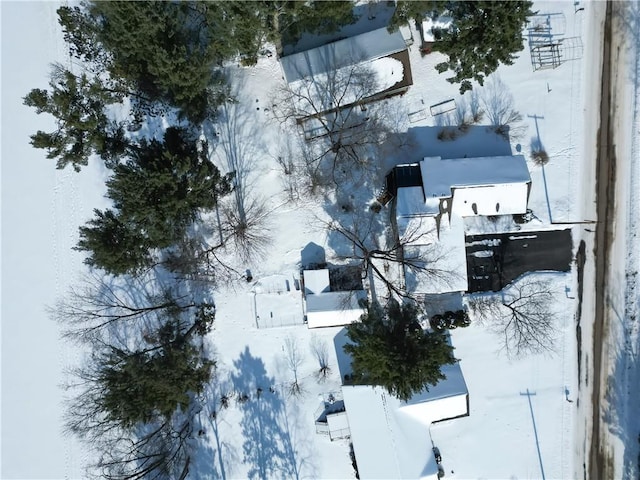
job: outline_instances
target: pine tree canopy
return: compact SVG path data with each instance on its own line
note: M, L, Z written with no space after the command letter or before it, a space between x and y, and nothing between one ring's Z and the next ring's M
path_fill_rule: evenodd
M186 131L176 128L170 128L166 132L163 142L142 140L139 144L130 148L128 161L115 167L113 176L107 181L107 196L114 201L114 206L127 221L138 226L154 247L163 248L173 244L183 236L186 229L195 218L199 209L209 210L215 206L217 197L230 192L230 177L222 175L214 164L208 160L206 151L195 141L189 140Z
M123 153L127 144L122 127L109 120L104 112L105 106L120 101L121 97L107 90L97 78L90 79L86 74L77 76L59 65L54 65L50 82L51 90L34 89L24 97L24 104L35 108L37 114L48 113L54 116L57 122L57 130L49 133L39 131L30 137L33 147L47 149L47 158L57 158L57 168L62 169L70 163L77 172L80 167L86 165L91 154L96 153L108 162Z
M253 64L266 41L277 41L284 35L297 39L302 32L321 33L334 31L354 20L351 1L330 2L318 1L305 2L276 0L272 1L233 1L215 2L193 1L168 2L160 1L89 1L81 7L60 7L58 16L72 55L94 65L94 71L107 70L114 81L121 80L150 101L164 103L177 107L185 117L195 123L199 123L215 114L215 110L228 95L218 68L225 61L241 57L246 64Z
M185 236L187 227L195 220L199 210L210 210L216 205L217 199L229 193L231 189L231 175L222 175L215 165L208 160L206 147L191 139L185 130L172 127L166 130L163 142L142 140L138 145L130 145L127 161L114 167L113 175L107 182L107 196L114 202L114 211L101 212L96 210L96 217L85 226L80 228L80 241L77 248L91 253L85 262L115 274L136 271L150 264L150 249L162 249L175 244Z
M148 240L131 224L122 219L120 215L112 210L101 211L95 208L94 213L95 217L79 228L80 234L80 239L75 249L90 253L84 262L93 267L101 268L107 272L116 275L138 271L152 263L149 251L150 247Z
M193 2L128 1L88 2L81 7L61 7L58 11L59 22L62 26L66 40L70 45L71 54L93 65L93 69L107 71L113 81L128 84L128 89L151 103L156 102L169 104L180 109L183 115L196 123L201 122L217 108L217 101L221 100L222 77L216 74L214 66L224 58L223 52L215 51L220 42L214 42L206 30L206 23L202 21L198 7L215 9L218 2L197 5Z
M411 19L421 22L425 15L445 15L452 18L452 29L438 32L441 38L433 45L433 51L438 51L448 56L447 60L435 66L440 73L451 71L454 75L447 79L450 83L460 84L460 94L472 89L472 79L482 85L486 77L497 70L500 64L511 65L517 57L516 53L524 49L523 31L528 16L533 15L531 1L521 1L480 0L476 1L399 1L390 28L395 28Z
M375 303L369 307L367 313L362 316L361 321L347 326L347 336L354 343L345 345L344 349L351 357L352 362L353 382L360 384L381 385L391 394L404 401L433 385L445 378L441 371L441 365L456 363L452 348L443 332L424 332L417 320L418 309L412 304L401 305L395 301L390 301L385 308Z
M170 321L161 327L155 342L149 348L133 352L127 352L114 348L97 360L100 366L97 378L104 394L100 399L100 407L110 419L124 427L131 427L140 422L147 423L159 417L168 418L178 409L185 411L190 403L190 394L199 394L210 378L211 370L214 366L214 361L202 358L201 351L189 342L186 334L180 330L178 322Z

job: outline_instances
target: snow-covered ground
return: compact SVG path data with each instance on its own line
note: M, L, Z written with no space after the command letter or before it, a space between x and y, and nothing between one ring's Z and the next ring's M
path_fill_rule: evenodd
M54 127L52 117L35 115L33 109L22 105L22 98L32 88L47 88L50 63L57 61L67 65L67 50L57 24L56 2L1 2L2 46L2 343L2 444L0 477L5 478L78 478L82 476L82 466L87 460L85 450L73 438L63 435L63 384L71 379L64 371L79 362L79 351L59 339L58 327L45 312L69 287L83 268L81 255L71 250L78 240L78 226L91 217L93 206L100 207L105 189L102 171L96 163L78 175L71 170L57 171L52 161L30 146L28 137L38 129L47 130Z
M640 338L638 303L640 299L637 287L640 264L639 227L637 217L637 209L640 204L640 151L639 147L640 119L640 2L626 2L618 5L613 10L614 41L612 47L615 68L612 78L615 88L613 111L613 124L615 139L616 168L614 237L606 291L606 295L610 326L603 362L608 367L603 377L604 402L602 414L607 427L604 437L610 448L605 452L613 461L615 478L636 479L640 473L640 449L638 443L640 428L637 399L640 394L640 372L639 368Z
M80 172L54 170L54 163L28 144L28 134L51 127L51 118L39 117L20 103L30 88L46 87L49 62L68 61L55 16L56 3L2 3L2 478L77 478L87 455L82 446L62 434L63 393L58 386L69 379L63 369L79 361L80 353L59 341L57 328L45 312L76 278L82 257L70 249L77 242L77 229L102 202L104 173L96 163ZM582 39L583 53L555 69L533 71L527 45L513 65L503 67L478 91L480 98L490 98L492 84L511 96L523 120L512 127L509 143L487 130L485 120L452 143L436 139L447 115L432 116L430 107L453 98L458 106L470 101L434 70L438 54L421 56L418 33L410 50L413 85L405 96L387 100L388 111L401 112L398 122L408 147L379 157L383 171L398 163L414 163L426 156L453 157L524 154L533 180L529 204L537 218L522 228L556 228L552 223L594 220L594 158L601 70L600 60L604 2L580 2L578 12L573 2L535 2L534 11L553 14L555 31ZM253 284L242 282L216 292L217 318L211 337L219 363L218 379L211 387L211 403L206 431L207 446L193 464L194 478L241 478L262 474L272 478L353 478L348 440L332 441L316 432L315 417L323 395L339 391L340 381L334 344L342 328L308 330L304 324L277 328L256 328ZM442 454L447 478L581 478L590 420L589 392L583 382L579 391L574 317L576 281L574 273L551 275L557 298L557 340L555 353L510 360L499 348L499 338L478 324L454 331L452 340L469 390L470 416L432 426L431 433ZM235 108L234 136L251 165L251 190L269 210L267 255L248 265L255 281L299 273L302 249L311 242L323 246L330 262L340 248L314 217L326 218L329 201L306 197L292 203L284 191L282 169L276 160L299 133L285 129L271 116L272 97L283 84L283 73L275 57L260 58L257 67L230 69L240 102ZM295 343L303 359L298 372L304 392L298 397L286 394L292 378L286 354ZM331 374L323 382L316 379L317 361L310 346L314 341L328 345ZM352 190L351 204L364 210L381 185ZM533 146L542 144L549 156L549 164L539 168L529 159ZM574 226L574 246L583 237L591 253L593 244L587 225ZM626 101L627 122L638 132L637 103ZM219 406L220 395L235 392L248 397L244 402L233 399L225 410ZM588 313L583 314L583 349L591 345ZM629 130L627 155L639 153ZM277 293L269 293L268 310L275 311ZM300 307L296 301L287 303L287 316ZM593 284L592 271L587 264L585 285ZM638 98L631 79L627 98ZM591 312L591 299L586 294L583 312ZM224 152L212 157L224 165Z

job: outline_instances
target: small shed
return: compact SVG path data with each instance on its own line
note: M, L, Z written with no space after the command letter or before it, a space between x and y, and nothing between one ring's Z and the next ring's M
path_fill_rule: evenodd
M315 424L317 433L328 435L331 441L342 438L346 438L350 436L350 430L347 416L341 392L333 392L323 396L322 404L316 412L316 419Z
M360 302L366 298L366 292L363 290L331 291L328 268L318 270L307 270L303 271L306 317L309 328L327 327L345 325L357 321L364 312Z
M440 38L441 32L450 30L453 25L453 19L448 16L438 16L434 18L430 17L425 18L420 25L420 32L422 39L421 51L426 54L431 53L433 46Z

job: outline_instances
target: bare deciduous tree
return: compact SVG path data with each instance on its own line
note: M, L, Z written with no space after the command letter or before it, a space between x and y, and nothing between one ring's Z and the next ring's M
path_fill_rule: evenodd
M554 346L556 333L554 325L555 318L553 308L555 304L554 294L548 281L536 279L526 275L497 294L484 294L470 296L468 301L470 309L474 316L490 328L500 334L503 338L503 347L509 356L522 356L533 353L539 353L553 350Z
M309 141L304 160L309 169L308 174L316 176L326 174L332 180L337 183L342 175L349 175L355 165L362 169L371 167L367 161L371 155L370 150L383 144L393 133L395 125L391 118L389 106L371 102L372 98L385 88L380 85L375 71L369 66L354 59L353 62L342 62L349 65L336 69L332 64L326 66L326 73L310 76L305 76L278 91L273 102L275 116L283 122L294 120L303 128L305 136Z
M123 331L131 325L138 324L138 333L147 327L152 330L167 317L190 312L194 314L200 312L215 315L215 307L213 302L197 298L192 291L182 290L176 285L163 287L153 282L150 277L130 277L126 276L112 277L94 274L86 276L82 284L76 288L72 288L68 294L49 310L50 315L63 326L63 335L70 339L93 343L109 330L111 336L119 330Z
M258 144L257 137L250 127L256 124L249 121L255 112L244 100L240 100L237 93L240 89L241 79L235 77L233 90L229 99L222 106L218 124L218 145L213 153L227 170L234 173L233 184L232 201L227 203L223 209L224 223L222 229L228 237L232 238L242 261L252 260L264 253L264 249L270 242L268 223L269 210L264 207L264 199L258 197L252 191L256 162L264 148Z
M312 353L318 361L318 367L317 376L319 381L325 381L331 371L329 364L329 349L326 340L321 338L316 335L312 335L310 342L310 348Z
M304 359L300 350L297 339L290 335L285 338L284 347L285 359L288 367L293 378L289 386L289 393L294 396L298 396L305 392L304 391L298 377L299 369L303 363Z
M429 242L426 238L431 234L424 231L419 222L411 226L399 237L392 232L390 227L383 225L379 215L369 212L357 212L346 222L341 223L337 221L323 222L327 230L340 236L351 246L350 253L344 257L362 262L365 273L369 279L372 297L376 300L375 282L379 281L386 287L388 294L410 299L414 297L406 288L404 278L392 279L389 265L394 265L402 276L407 269L415 274L424 275L448 284L455 279L456 273L442 267L441 261L446 255L444 249L436 243ZM418 244L421 248L415 248Z
M499 76L492 75L483 88L482 100L487 118L497 134L507 138L510 135L516 138L520 137L525 131L525 127L520 124L522 116L515 108L514 98L507 87L502 81Z
M243 199L242 209L232 206L226 206L223 210L223 231L231 242L237 255L242 262L251 262L264 257L271 242L269 216L271 212L266 207L261 198Z

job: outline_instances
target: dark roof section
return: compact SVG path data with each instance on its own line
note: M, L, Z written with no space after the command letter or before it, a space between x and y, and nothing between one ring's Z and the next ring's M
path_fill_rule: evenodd
M421 170L419 164L412 164L410 165L401 165L394 167L392 171L386 176L386 186L388 191L394 196L396 196L398 188L407 187L422 186L423 184Z

